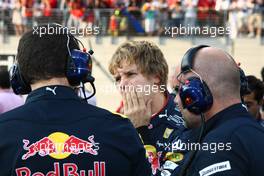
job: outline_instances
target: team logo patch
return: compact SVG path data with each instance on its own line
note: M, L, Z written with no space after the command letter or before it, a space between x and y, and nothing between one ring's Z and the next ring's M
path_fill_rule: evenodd
M168 160L176 163L182 161L184 159L184 155L181 153L177 153L170 152L166 153L165 159L166 158Z
M168 139L170 135L173 131L173 129L167 128L166 129L163 135L163 138L167 139L167 137Z
M99 145L98 147L99 143L94 142L94 137L93 135L89 136L87 141L79 138L73 135L69 136L70 135L60 132L55 132L46 137L44 137L36 142L30 144L30 141L25 139L23 140L24 146L23 144L23 148L27 152L22 156L22 160L26 160L31 157L35 156L37 154L41 156L42 157L49 155L51 157L55 159L62 159L66 158L70 155L72 154L77 155L83 153L88 153L92 155L98 155Z
M222 172L227 170L231 170L231 166L229 161L223 161L225 162L216 163L205 168L199 171L200 176L209 176L219 172Z
M156 174L159 169L160 171L160 162L161 152L157 152L155 147L151 145L144 145L144 146L146 150L146 156L150 164L151 164L153 176L154 175Z

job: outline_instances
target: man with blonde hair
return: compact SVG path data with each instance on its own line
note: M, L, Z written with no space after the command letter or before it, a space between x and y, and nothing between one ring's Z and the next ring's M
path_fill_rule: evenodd
M114 76L118 90L122 96L122 101L120 106L117 111L126 115L131 121L142 138L145 146L149 162L152 164L152 171L155 176L161 169L161 165L167 165L164 163L169 162L171 167L176 168L183 158L183 153L173 153L171 141L175 138L175 134L180 134L185 129L183 120L180 113L177 108L172 95L169 94L167 90L168 70L168 66L163 54L159 48L153 43L146 41L128 41L120 46L113 55L109 65L109 71Z

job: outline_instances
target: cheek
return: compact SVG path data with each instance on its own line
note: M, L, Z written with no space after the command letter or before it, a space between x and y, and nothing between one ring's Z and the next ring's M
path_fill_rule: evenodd
M139 75L135 77L130 80L130 84L134 86L141 86L142 88L147 87L150 85L150 86L153 85L150 81L141 75Z
M177 105L182 112L183 107L182 109L182 103L179 95L178 92L174 100Z

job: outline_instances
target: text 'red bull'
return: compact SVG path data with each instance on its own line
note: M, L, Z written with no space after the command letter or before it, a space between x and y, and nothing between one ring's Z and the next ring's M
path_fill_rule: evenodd
M86 170L82 170L78 171L78 167L76 164L72 163L64 163L62 167L62 173L60 173L60 163L56 162L55 164L54 162L54 170L52 171L47 172L47 174L45 175L44 173L40 172L38 172L32 173L30 169L26 167L17 168L16 171L16 176L104 176L106 175L105 164L105 162L100 162L96 161L95 163L94 161L94 166L93 170L88 170L86 173Z

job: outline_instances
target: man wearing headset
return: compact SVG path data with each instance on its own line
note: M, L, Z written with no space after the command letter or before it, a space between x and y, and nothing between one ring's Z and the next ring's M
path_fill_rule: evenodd
M13 89L17 92L22 93L29 93L25 105L2 115L0 119L0 176L7 176L13 175L20 176L58 176L62 175L67 176L113 176L122 175L145 176L151 173L150 167L145 157L145 150L139 137L129 120L104 110L88 104L84 101L80 100L72 87L73 82L75 84L83 81L90 75L82 75L83 71L87 72L89 54L79 50L78 42L73 36L65 32L63 28L55 25L53 31L46 26L41 26L50 32L40 36L31 31L22 36L19 42L17 57L17 63L11 80Z
M197 124L197 119L193 118L192 114L201 114L204 120L202 120L201 134L198 141L201 144L209 146L209 148L201 148L194 152L193 158L189 158L189 162L182 171L180 175L197 176L208 176L212 175L217 176L223 175L228 176L247 176L251 175L258 176L263 175L264 171L263 163L264 161L264 151L263 153L264 144L264 129L252 118L245 107L241 102L240 91L240 74L239 69L230 55L219 49L207 46L200 46L187 51L183 59L181 66L181 74L177 76L181 83L179 91L175 99L179 105L184 118L190 128L200 127ZM209 149L212 144L217 147L215 152Z

